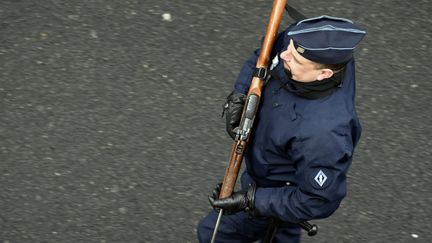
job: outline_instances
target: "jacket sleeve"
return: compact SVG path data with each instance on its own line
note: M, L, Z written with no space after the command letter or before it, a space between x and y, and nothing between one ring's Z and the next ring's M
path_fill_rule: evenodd
M290 157L295 163L297 168L295 178L297 183L290 186L270 188L257 188L255 199L255 208L261 215L275 217L280 219L286 222L297 223L313 219L325 218L331 215L339 206L347 191L346 178L346 174L351 163L353 150L352 140L349 132L333 131L321 131L314 130L309 132L310 135L302 138L291 146Z
M254 70L259 56L260 50L261 49L256 49L250 58L246 61L241 69L239 74L234 85L234 89L235 91L240 93L247 94L248 91L251 83L253 71Z
M247 94L251 83L253 72L256 66L257 61L261 51L261 48L257 48L253 53L251 57L244 63L236 80L234 86L235 91L240 93ZM275 41L274 47L272 51L270 57L271 61L275 55L277 55L283 48L285 44L287 48L287 42L286 37L287 39L286 31L285 31L278 34Z

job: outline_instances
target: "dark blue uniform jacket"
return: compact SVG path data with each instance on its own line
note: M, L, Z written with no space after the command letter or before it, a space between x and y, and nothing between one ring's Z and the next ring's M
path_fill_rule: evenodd
M360 137L361 129L354 105L355 89L355 74L354 59L347 64L342 85L329 95L318 99L308 99L298 96L286 89L284 83L289 80L284 71L282 60L277 60L280 53L288 47L289 39L285 31L278 36L272 53L273 63L273 70L278 73L279 79L271 78L265 86L261 101L259 112L255 120L255 126L250 143L245 154L246 169L242 176L242 187L254 182L257 186L255 202L256 210L263 216L275 217L287 222L296 223L306 220L329 217L339 206L341 201L347 193L346 174L351 163L354 149ZM246 94L249 88L251 78L260 50L258 49L250 59L245 63L235 84L235 90Z

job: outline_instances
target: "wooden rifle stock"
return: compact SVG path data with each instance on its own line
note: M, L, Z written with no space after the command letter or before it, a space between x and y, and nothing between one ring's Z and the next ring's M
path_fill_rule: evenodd
M219 198L225 198L231 196L235 186L243 158L244 152L247 146L251 134L253 122L257 112L258 112L258 107L264 84L264 80L254 76L252 79L245 105L243 111L238 133L232 146L229 165L227 168L220 193ZM267 27L266 34L262 45L261 50L256 66L257 69L263 69L267 70L270 56L278 31L286 3L286 0L274 0L272 10Z
M229 165L226 170L219 197L222 199L231 196L235 186L243 158L244 153L248 144L251 134L255 117L258 111L259 104L264 86L266 75L259 74L253 76L251 82L246 101L243 111L239 129L236 133L236 137L232 146ZM256 68L261 73L264 69L266 74L270 55L273 48L276 37L282 18L282 14L286 5L286 0L274 0L273 5L264 40L259 57L257 61ZM316 234L318 230L317 226L308 222L303 222L298 225L309 233L307 235L312 236ZM272 242L273 237L277 229L277 225L273 222L268 229L269 234L265 236L266 242ZM221 210L218 217L212 238L211 243L215 242L217 230L218 229L223 211Z

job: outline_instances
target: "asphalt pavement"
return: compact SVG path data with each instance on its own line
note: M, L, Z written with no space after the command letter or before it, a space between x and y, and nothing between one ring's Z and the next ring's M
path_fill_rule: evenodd
M259 45L265 30L272 1L220 0L216 1L112 0L71 1L51 0L42 1L2 0L0 7L0 243L55 242L197 242L195 229L197 222L211 209L206 198L214 185L222 179L227 164L231 141L224 130L221 107L242 64ZM308 16L331 15L349 18L367 30L367 36L357 49L357 107L363 128L363 134L348 176L349 192L338 211L328 219L312 221L320 226L320 233L313 238L304 237L304 242L432 242L432 189L431 137L432 113L431 47L432 39L431 0L404 1L400 0L330 1L292 1L294 6ZM293 21L285 15L282 26Z

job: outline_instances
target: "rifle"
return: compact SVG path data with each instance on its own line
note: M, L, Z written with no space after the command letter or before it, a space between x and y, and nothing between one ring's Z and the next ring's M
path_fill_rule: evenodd
M270 54L274 44L282 18L282 15L286 4L286 0L274 0L266 32L259 57L257 61L256 66L244 107L240 124L236 132L236 136L231 148L230 163L226 170L220 193L218 198L225 198L230 197L234 189L245 151L251 136L254 120L258 111L259 104L265 81L267 77L268 65ZM309 232L309 235L316 234L316 226L305 222L298 224L303 228ZM220 209L213 234L211 243L215 242L216 236L222 215L224 210ZM273 226L273 229L269 229L271 237L272 239L277 228Z

